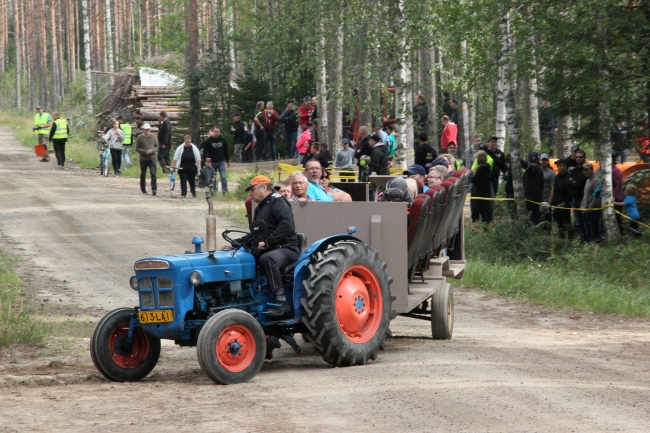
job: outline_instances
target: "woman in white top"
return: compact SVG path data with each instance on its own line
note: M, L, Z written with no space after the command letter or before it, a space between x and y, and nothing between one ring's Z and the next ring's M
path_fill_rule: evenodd
M122 155L124 135L123 131L120 128L119 123L116 119L112 124L112 128L107 131L102 138L109 144L114 174L117 178L120 174Z
M198 149L191 141L191 136L187 135L184 138L184 143L176 149L173 160L172 166L172 170L179 169L179 174L181 182L181 198L185 198L187 193L187 184L189 181L190 187L190 191L193 197L196 197L195 182L196 175L201 169L201 157Z

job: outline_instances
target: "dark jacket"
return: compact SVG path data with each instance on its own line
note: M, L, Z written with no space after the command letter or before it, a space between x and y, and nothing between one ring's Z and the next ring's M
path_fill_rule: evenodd
M506 166L505 154L499 148L495 148L495 150L493 151L489 149L485 150L488 155L493 159L491 178L494 180L498 180L502 171L505 176Z
M478 166L471 180L471 196L476 197L490 197L491 186L490 169L490 165L486 163Z
M162 121L159 127L158 136L157 134L159 144L168 146L166 150L168 152L171 145L172 137L172 128L171 123L168 119L164 119L166 120Z
M234 123L232 127L234 130L233 134L234 138L233 142L236 144L247 144L246 137L247 133L246 128L247 124L240 120Z
M584 193L584 189L587 181L587 179L584 175L582 168L577 165L571 172L570 176L573 181L573 184L571 188L571 192L573 199L582 201Z
M417 145L414 150L414 164L419 165L425 167L427 163L433 162L437 157L437 153L430 144L426 143Z
M554 193L553 200L551 204L554 206L571 207L572 196L571 191L572 186L573 182L570 177L570 173L568 171L562 175L558 174L556 175L554 183Z
M451 106L451 98L445 98L443 104L443 112L448 116L451 118L452 115L454 110L453 109Z
M299 125L297 121L297 117L295 109L291 110L286 109L283 113L280 118L280 122L285 124L285 132L294 132L298 131Z
M537 202L541 202L543 195L544 177L542 168L536 163L532 163L522 160L521 165L525 170L523 177L523 185L525 198Z
M322 169L323 168L328 168L332 162L333 158L329 150L325 150L325 151L319 153L314 156L314 159L318 160L321 164Z
M378 142L372 150L371 159L369 166L369 171L372 175L373 172L379 175L389 175L388 164L387 151L386 146Z
M207 158L211 158L212 162L221 162L225 160L229 164L229 158L227 141L221 134L218 138L208 137L205 141L200 144L199 149L201 152L203 162Z
M423 131L427 131L429 110L428 104L426 102L422 102L417 104L413 109L413 113L414 121L416 128L415 132L417 133Z
M298 240L296 235L293 216L290 204L284 197L277 193L271 193L255 208L253 221L261 220L265 221L268 229L266 233L258 237L253 238L250 243L253 247L264 240L269 250L279 248L288 248L298 252ZM238 239L240 242L243 238Z
M359 143L357 148L355 151L355 158L357 161L357 166L360 166L360 158L363 156L369 156L371 155L373 150L371 146L370 148L369 141L369 136L364 137Z

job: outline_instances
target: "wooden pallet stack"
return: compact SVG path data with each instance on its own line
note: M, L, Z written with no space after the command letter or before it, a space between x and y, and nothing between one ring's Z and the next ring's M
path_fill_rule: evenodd
M136 129L139 131L144 123L149 123L152 133L157 133L159 125L159 115L161 111L166 111L175 133L183 129L178 126L181 115L181 111L188 105L189 102L177 99L181 96L181 89L175 87L159 86L149 86L133 85L130 100L134 106L133 116L136 121Z

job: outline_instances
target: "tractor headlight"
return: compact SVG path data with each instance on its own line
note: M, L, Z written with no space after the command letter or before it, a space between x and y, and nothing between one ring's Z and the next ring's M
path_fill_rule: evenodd
M136 276L132 276L129 281L130 285L132 289L137 291L138 289L138 281Z
M195 286L197 286L201 284L201 276L199 272L195 271L190 274L190 282Z

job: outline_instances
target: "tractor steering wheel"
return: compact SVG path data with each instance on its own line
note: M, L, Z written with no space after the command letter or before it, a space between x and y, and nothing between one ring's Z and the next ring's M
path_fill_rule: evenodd
M248 232L237 230L227 230L223 232L222 233L222 237L228 242L232 245L236 247L241 247L242 245L234 240L228 236L231 233L241 233L247 235L251 234Z

